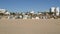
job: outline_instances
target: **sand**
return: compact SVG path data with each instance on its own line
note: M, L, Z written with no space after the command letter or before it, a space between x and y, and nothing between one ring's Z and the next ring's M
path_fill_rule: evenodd
M38 19L40 20L36 19L0 19L0 34L60 34L60 19Z

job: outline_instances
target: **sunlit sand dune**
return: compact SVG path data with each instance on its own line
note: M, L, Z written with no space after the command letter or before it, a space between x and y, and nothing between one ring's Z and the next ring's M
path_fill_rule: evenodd
M60 19L0 19L0 34L60 34Z

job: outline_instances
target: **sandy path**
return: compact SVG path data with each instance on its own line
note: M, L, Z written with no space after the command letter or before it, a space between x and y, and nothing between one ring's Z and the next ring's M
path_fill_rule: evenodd
M37 19L33 20L29 19L25 20L21 19L0 19L0 34L60 34L60 19L43 19L35 20Z

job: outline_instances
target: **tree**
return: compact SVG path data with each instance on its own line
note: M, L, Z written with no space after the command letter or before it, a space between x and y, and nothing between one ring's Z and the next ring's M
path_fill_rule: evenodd
M0 12L0 16L3 16L5 14L1 13Z

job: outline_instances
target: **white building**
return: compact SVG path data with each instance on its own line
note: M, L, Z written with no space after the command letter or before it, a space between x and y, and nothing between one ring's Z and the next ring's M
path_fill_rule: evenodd
M56 10L56 15L59 16L59 7L57 7Z
M51 12L55 13L56 11L56 16L59 16L59 7L51 7ZM54 14L53 13L53 15L54 15Z
M24 19L28 19L28 15L24 15L23 18Z
M14 18L12 14L11 16L8 16L8 19L15 19L15 16Z
M11 13L9 12L5 9L0 9L0 13L9 14Z
M3 14L10 15L10 12L6 12Z
M55 7L51 7L51 12L55 12Z
M5 13L7 11L4 9L0 9L0 13Z

